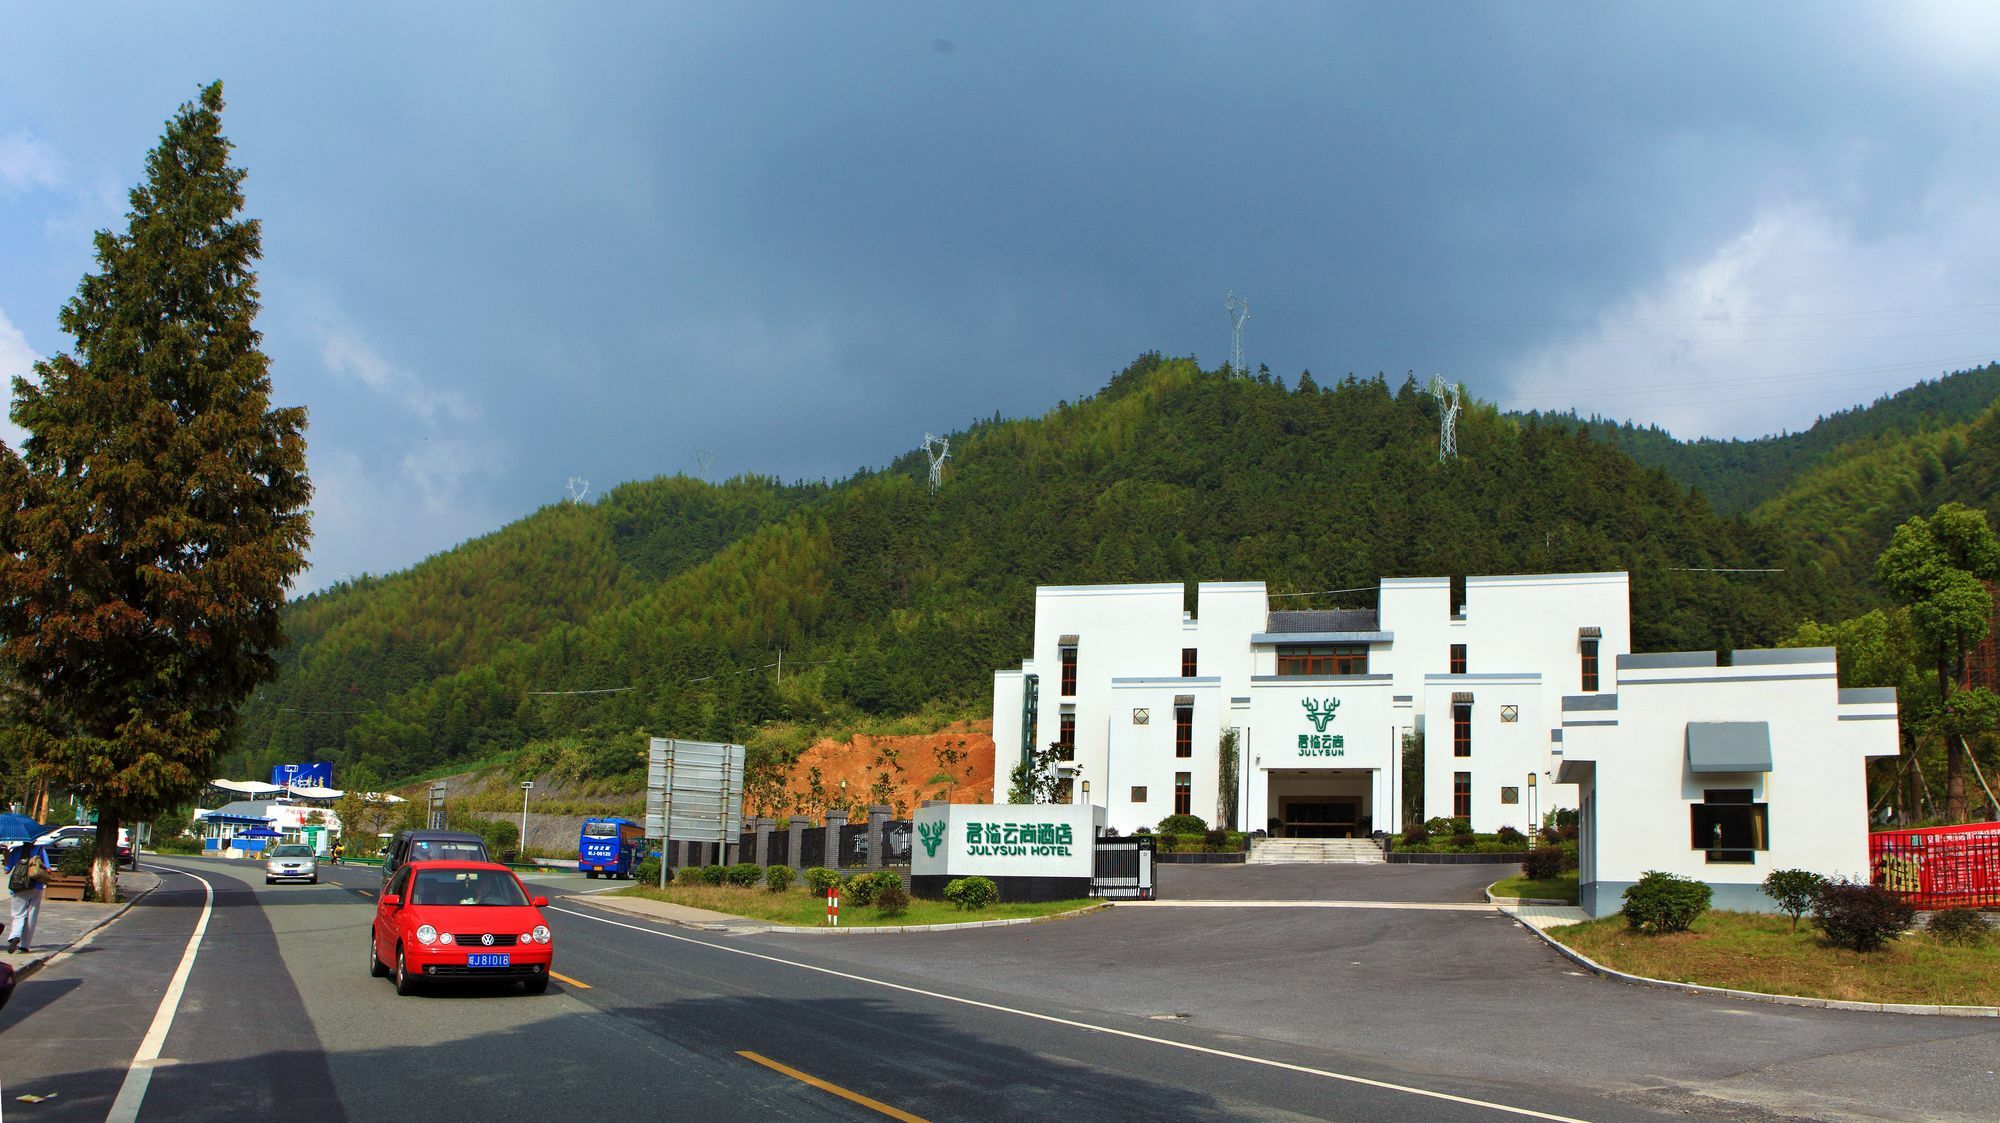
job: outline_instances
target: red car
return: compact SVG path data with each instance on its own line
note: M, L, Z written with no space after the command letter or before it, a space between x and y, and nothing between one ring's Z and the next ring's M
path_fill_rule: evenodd
M549 903L545 897L530 897L515 874L499 864L465 861L411 862L393 876L379 900L370 935L370 965L373 976L393 975L398 994L407 995L428 981L519 980L531 995L546 991L552 964L552 936L539 909Z

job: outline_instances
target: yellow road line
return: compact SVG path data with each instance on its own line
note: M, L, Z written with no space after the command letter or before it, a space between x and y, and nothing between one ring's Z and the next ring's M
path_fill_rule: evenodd
M586 984L562 974L551 970L548 975L558 981L570 986L576 987L580 989L591 989L590 985Z
M807 1084L873 1110L904 1123L928 1123L923 1118L890 1106L873 1099L794 1069L751 1051L739 1050L737 1055Z

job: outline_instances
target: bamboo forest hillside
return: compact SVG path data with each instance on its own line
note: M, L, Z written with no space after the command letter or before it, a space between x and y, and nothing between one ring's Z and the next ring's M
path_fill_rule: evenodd
M833 484L787 486L745 478L714 486L680 477L625 485L592 504L554 506L399 574L343 585L290 606L284 672L251 700L225 772L250 773L279 760L323 759L392 779L524 747L568 754L604 775L637 768L643 732L747 740L759 729L791 728L793 752L815 731L922 711L946 718L983 713L993 671L1026 654L1036 584L1261 579L1278 592L1368 587L1388 575L1630 569L1636 641L1646 649L1771 643L1829 604L1824 563L1805 563L1787 537L1721 514L1667 475L1580 431L1471 404L1459 421L1458 459L1438 462L1436 402L1412 383L1349 379L1331 387L1227 376L1153 354L1118 375L1097 395L1028 420L989 420L955 435L941 490L931 494L920 452ZM1302 600L1317 607L1370 603L1366 593ZM1784 568L1749 582L1704 569Z
M1720 512L1748 512L1780 496L1815 468L1839 462L1861 448L1965 424L1981 416L2000 393L2000 364L1989 365L1927 380L1868 405L1828 414L1801 432L1744 440L1678 440L1664 429L1568 413L1523 414L1527 420L1585 429L1599 439L1614 443L1643 465L1661 468L1685 486L1699 490Z

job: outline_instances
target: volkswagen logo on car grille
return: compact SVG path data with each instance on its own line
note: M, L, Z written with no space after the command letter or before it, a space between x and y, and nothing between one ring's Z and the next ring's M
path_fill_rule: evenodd
M490 933L486 933L481 936L481 943L485 946L492 946L494 943L494 936Z

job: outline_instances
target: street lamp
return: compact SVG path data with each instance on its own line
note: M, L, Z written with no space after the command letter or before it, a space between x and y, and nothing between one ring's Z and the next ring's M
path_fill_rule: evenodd
M1527 773L1527 810L1529 846L1533 850L1539 832L1537 774L1532 770Z
M844 816L849 811L849 807L847 803L847 796L848 780L843 779L839 781L840 797L840 808Z
M1090 781L1086 779L1081 782L1082 801L1086 806L1090 805Z
M523 795L523 806L521 822L520 838L517 845L519 853L524 854L526 849L526 839L529 793L535 785L533 781L522 781L520 785Z

